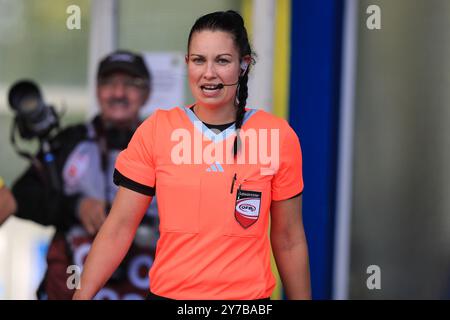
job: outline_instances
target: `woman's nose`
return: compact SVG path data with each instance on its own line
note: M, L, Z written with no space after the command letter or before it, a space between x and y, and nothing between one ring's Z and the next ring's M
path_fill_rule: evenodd
M216 75L216 73L215 68L213 63L206 63L204 75L205 78L210 79L215 77Z

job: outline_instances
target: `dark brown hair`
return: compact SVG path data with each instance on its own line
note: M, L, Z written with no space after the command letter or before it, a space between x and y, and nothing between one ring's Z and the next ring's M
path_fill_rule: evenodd
M236 94L236 123L235 123L237 134L234 144L233 151L235 157L240 148L241 140L239 135L239 131L242 125L245 113L246 102L248 95L248 75L251 63L253 63L253 53L248 38L247 31L244 25L244 21L240 14L235 11L230 10L223 12L225 11L214 12L203 16L196 20L189 34L188 43L188 50L193 33L208 30L214 31L218 30L230 33L239 52L241 63L244 56L249 56L252 60L240 76L238 83Z

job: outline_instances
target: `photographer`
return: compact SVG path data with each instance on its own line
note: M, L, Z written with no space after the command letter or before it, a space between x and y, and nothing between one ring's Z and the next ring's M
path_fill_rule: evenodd
M47 256L48 269L38 291L38 299L71 299L75 287L69 285L68 266L73 265L81 266L89 250L94 237L104 221L109 210L117 189L113 182L114 163L119 152L126 147L135 130L140 123L138 113L149 96L151 76L141 56L127 51L116 51L103 59L99 65L97 77L97 96L101 112L91 122L70 127L62 131L48 142L50 147L60 186L56 189L48 168L33 165L17 180L12 189L18 205L16 217L32 220L43 225L52 225L56 227L56 232L49 248ZM154 256L154 248L157 236L156 204L153 203L144 219L126 258L113 277L97 295L97 299L139 299L145 297L147 283L145 278ZM41 152L38 157L44 164L45 152Z

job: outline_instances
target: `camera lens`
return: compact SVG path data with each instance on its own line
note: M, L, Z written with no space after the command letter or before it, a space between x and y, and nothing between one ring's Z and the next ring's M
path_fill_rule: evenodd
M23 80L15 83L10 89L8 97L9 103L12 109L16 114L20 132L23 137L31 138L35 136L42 137L46 135L54 128L58 125L58 119L52 108L46 105L44 101L38 86L33 81Z
M10 105L14 111L24 114L28 114L33 112L38 109L42 98L40 91L37 85L33 81L24 80L16 83L12 86L9 92L8 100Z

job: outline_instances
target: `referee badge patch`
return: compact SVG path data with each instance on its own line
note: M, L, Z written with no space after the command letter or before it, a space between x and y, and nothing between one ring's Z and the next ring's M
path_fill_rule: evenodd
M235 217L238 222L242 227L246 229L252 225L258 220L259 216L261 200L261 192L245 190L238 189L236 198L235 213Z

